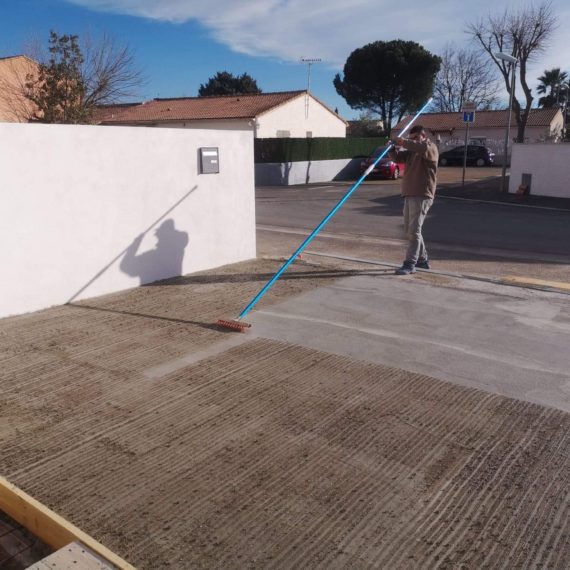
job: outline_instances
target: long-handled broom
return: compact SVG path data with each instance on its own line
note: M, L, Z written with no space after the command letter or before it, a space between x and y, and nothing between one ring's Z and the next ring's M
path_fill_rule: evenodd
M375 167L378 162L392 149L393 145L389 144L386 148L367 169L357 181L346 193L311 233L301 244L290 257L241 312L236 319L224 320L226 319L219 319L216 324L224 328L241 332L245 332L252 325L241 321L280 277L294 260L298 257L307 246L343 205ZM427 108L431 103L432 97L426 103L400 133L400 137L410 128L417 119Z

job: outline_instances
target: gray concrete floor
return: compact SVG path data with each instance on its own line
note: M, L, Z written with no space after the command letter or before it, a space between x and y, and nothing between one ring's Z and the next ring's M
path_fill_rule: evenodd
M254 326L254 334L332 353L404 369L454 383L557 408L570 413L570 296L561 294L423 273L412 277L394 277L392 270L378 269L377 274L349 277L264 310L256 311L250 319Z

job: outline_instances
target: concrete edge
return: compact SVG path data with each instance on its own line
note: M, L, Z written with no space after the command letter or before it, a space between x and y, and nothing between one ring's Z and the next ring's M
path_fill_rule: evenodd
M533 278L521 277L515 276L511 276L507 275L507 276L502 277L502 280L509 283L523 286L527 285L530 286L534 286L548 288L560 289L566 291L570 291L570 283L561 282L544 280Z
M570 295L570 284L562 282L550 281L544 281L532 278L519 277L513 276L504 276L490 277L481 275L467 274L431 269L426 270L418 268L415 272L420 273L439 275L461 279L490 283L514 287L527 288L566 295ZM314 256L336 259L360 263L395 268L401 265L384 261L370 260L339 255L316 252L307 250L303 254Z

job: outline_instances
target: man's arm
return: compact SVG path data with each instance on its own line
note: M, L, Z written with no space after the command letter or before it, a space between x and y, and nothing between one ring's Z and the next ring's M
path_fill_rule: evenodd
M403 146L403 142L405 139L398 137L390 141L393 146L389 153L390 157L395 161L400 162L404 162L409 154L407 150L402 150Z
M438 151L436 146L428 139L421 142L408 139L397 138L396 142L405 148L407 151L416 153L426 160L437 162L438 160Z

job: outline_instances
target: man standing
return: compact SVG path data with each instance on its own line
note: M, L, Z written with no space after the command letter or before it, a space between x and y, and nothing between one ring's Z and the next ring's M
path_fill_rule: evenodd
M417 267L423 269L429 269L428 256L422 234L423 223L435 197L437 178L438 150L435 144L427 137L425 129L420 125L412 127L408 140L398 137L393 142L396 147L404 147L395 153L397 159L406 165L401 189L404 200L404 227L408 240L408 246L404 263L395 273L399 275L408 275L414 273Z

